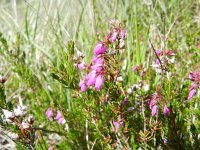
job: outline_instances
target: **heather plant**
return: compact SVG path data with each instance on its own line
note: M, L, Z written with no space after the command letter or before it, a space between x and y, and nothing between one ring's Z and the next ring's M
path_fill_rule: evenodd
M1 1L2 6L0 26L0 134L3 138L12 140L15 149L47 149L51 150L62 149L194 149L200 148L199 103L200 96L199 45L199 30L198 13L200 6L199 1L153 1L149 0L139 1L131 1L127 0L119 1L95 1L91 0L85 1L60 1L50 0L47 4L42 1L16 1L11 2ZM12 12L6 9L12 7ZM2 144L0 148L7 148Z

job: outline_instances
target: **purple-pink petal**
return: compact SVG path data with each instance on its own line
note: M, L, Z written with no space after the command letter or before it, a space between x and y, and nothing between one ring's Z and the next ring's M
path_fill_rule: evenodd
M86 81L82 80L79 82L79 87L81 87L85 82Z
M162 55L162 51L161 50L157 50L155 51L158 56L161 56Z
M83 63L79 63L77 66L79 71L81 71L85 68L85 64Z
M103 69L103 65L101 64L96 64L92 66L91 65L91 69L97 71L95 72L99 72Z
M48 109L45 113L47 117L48 119L49 117L49 119L53 117L53 109L52 108L48 108Z
M56 118L58 121L61 117L62 119L62 116L60 112L58 110L57 112Z
M136 72L139 68L139 66L134 66L132 69L133 72Z
M168 56L174 56L175 55L173 51L172 50L168 50L167 53Z
M125 39L126 37L126 30L122 29L120 34L121 38L121 39Z
M157 105L154 105L151 110L153 110L151 112L152 116L155 116L157 113L158 108Z
M86 84L82 84L81 89L82 92L85 92L87 89L87 85Z
M143 77L145 73L145 71L143 69L140 73L140 77Z
M105 52L107 48L105 44L101 42L99 42L95 47L93 52L95 55L99 55L100 54L105 53Z
M169 108L168 109L166 105L165 104L163 112L166 117L168 115L170 111Z
M112 36L111 41L113 43L116 41L118 34L117 32L114 32Z
M94 72L91 72L86 76L87 80L87 84L86 82L87 86L91 86L95 84L96 80L96 71L92 71Z
M117 133L119 129L120 125L118 122L113 122L114 128L114 132Z
M102 75L98 75L96 79L95 85L95 89L99 91L101 88L104 81L104 77Z
M58 123L59 125L62 124L62 123L64 119L62 117L58 119Z
M189 91L188 100L190 100L196 93L196 89L192 89L194 90Z

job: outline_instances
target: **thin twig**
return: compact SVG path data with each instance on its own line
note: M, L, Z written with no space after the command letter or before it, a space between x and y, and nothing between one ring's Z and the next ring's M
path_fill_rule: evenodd
M174 21L171 25L168 32L165 37L164 41L167 41L169 35L174 25L177 20L178 17L176 17Z
M162 63L158 55L157 54L155 49L150 39L149 40L149 41L154 52L160 64L162 71L164 70L163 67Z

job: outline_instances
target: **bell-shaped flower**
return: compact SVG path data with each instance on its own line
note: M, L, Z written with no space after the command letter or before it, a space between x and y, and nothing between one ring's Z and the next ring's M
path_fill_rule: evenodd
M79 71L81 71L86 68L84 67L86 66L84 62L80 62L82 63L77 64L77 67Z
M152 116L155 116L157 113L158 109L157 105L155 105L151 108L151 112Z
M96 80L96 71L94 70L95 71L91 71L86 77L87 81L86 85L87 83L87 86L91 86L95 84Z
M45 113L47 118L51 120L53 116L53 109L52 108L48 108L46 112Z
M102 75L98 75L96 78L95 87L95 89L99 91L101 88L104 81L104 77Z
M85 82L85 80L81 80L79 84L79 88L80 87L82 92L85 92L87 90L87 86Z
M188 100L192 99L196 93L196 89L193 89L189 91Z
M168 115L170 111L169 108L168 109L166 105L165 104L163 112L166 117Z
M111 41L113 43L116 41L118 34L117 32L114 32L112 36Z
M96 55L98 55L106 52L107 47L103 42L99 42L95 47L93 53Z
M117 133L119 129L120 125L118 122L113 122L114 128L114 132Z
M61 117L62 119L62 116L60 112L61 111L57 111L56 119L59 120Z

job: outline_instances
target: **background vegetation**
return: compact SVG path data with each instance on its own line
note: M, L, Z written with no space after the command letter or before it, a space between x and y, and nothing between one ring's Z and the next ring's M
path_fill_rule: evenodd
M200 92L191 100L187 101L188 91L191 83L188 79L189 73L200 69L200 0L140 0L43 0L0 0L0 75L6 78L6 83L1 82L0 108L12 111L21 101L27 108L28 114L32 114L35 120L33 129L30 133L29 141L25 138L15 141L17 149L25 149L29 148L44 149L51 147L55 149L154 149L198 149L199 145L200 124L199 119L199 102ZM118 110L125 96L120 91L117 97L111 97L108 103L105 103L106 87L114 87L115 83L106 82L100 93L91 89L85 93L80 92L78 85L82 75L75 66L73 57L82 52L85 56L84 61L90 64L95 44L106 35L110 28L109 23L110 18L118 19L127 31L126 47L123 53L117 57L117 66L123 78L123 83L116 84L118 89L111 90L111 96L122 87L126 91L141 80L150 87L148 91L141 90L128 95L129 103L123 110ZM156 57L149 41L153 43L154 49L174 50L176 57L176 63L169 67L170 77L168 78L164 75L157 75L151 66ZM168 118L164 116L161 108L157 117L152 117L149 107L145 107L144 98L156 92L159 88L168 106L173 109ZM50 107L61 112L67 122L68 127L60 125L55 121L51 121L46 117L45 112ZM120 127L119 133L115 133L112 122L116 120L120 112L126 112L126 123L125 128ZM2 129L22 134L19 128L3 121L4 115L0 109L0 123ZM147 70L145 75L142 79L137 73L132 73L132 66L141 65ZM35 133L40 136L37 140L33 137ZM167 140L166 144L163 139Z

